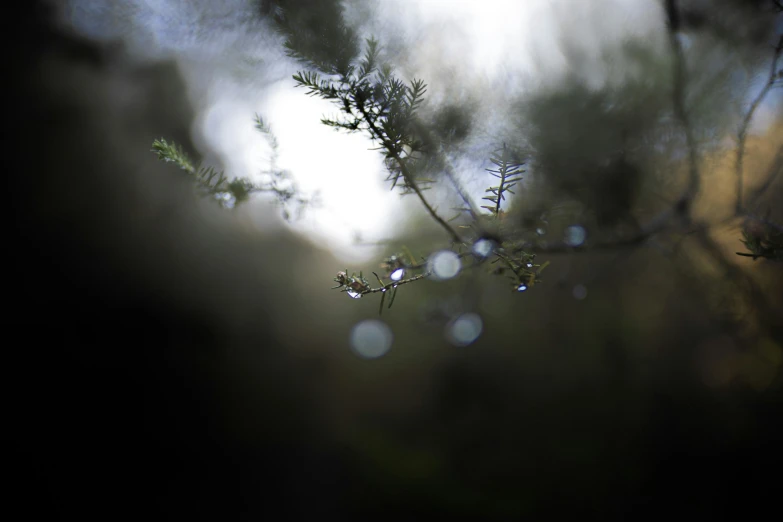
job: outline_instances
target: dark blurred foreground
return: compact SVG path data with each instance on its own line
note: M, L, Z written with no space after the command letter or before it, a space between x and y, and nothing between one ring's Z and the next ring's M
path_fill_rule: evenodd
M158 184L149 181L172 173L146 153L154 137L169 136L187 144L189 111L173 66L139 67L114 63L112 53L51 29L40 12L27 3L25 16L14 21L20 38L10 56L14 117L6 126L11 187L12 235L5 255L12 260L6 351L14 355L6 368L10 381L13 495L30 518L48 515L107 520L153 517L224 520L303 519L335 515L343 519L406 520L430 517L497 519L567 516L638 519L684 516L698 520L742 518L778 511L783 445L783 392L778 375L756 388L746 383L711 387L692 363L698 350L734 350L731 339L703 309L701 291L664 279L638 284L631 271L657 260L617 262L614 287L582 304L541 297L540 311L531 304L487 327L484 343L455 352L427 345L427 335L401 332L395 353L427 352L420 358L390 355L387 361L357 361L347 352L345 334L359 312L370 318L377 308L368 302L361 313L339 298L338 311L308 304L310 297L285 267L304 266L318 255L312 248L287 237L253 239L195 211L185 183ZM676 288L628 311L629 295L669 284Z

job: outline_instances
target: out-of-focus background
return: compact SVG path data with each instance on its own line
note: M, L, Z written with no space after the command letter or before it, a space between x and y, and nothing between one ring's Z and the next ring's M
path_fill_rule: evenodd
M422 256L448 246L447 239L412 200L388 191L380 159L367 140L321 128L320 116L330 110L294 88L289 76L298 66L284 56L263 2L72 2L26 2L17 18L5 17L6 34L16 34L4 57L13 96L4 134L12 216L6 350L14 355L9 363L15 493L30 515L42 513L108 520L145 516L225 520L302 519L320 516L381 520L440 516L505 520L514 517L597 516L620 519L686 515L699 520L752 516L774 506L780 489L783 389L783 274L780 263L741 257L739 220L732 220L735 131L755 94L763 87L781 24L772 2L684 2L690 31L681 36L695 87L689 100L701 144L703 184L694 213L711 227L623 248L548 254L544 282L524 293L512 293L505 281L478 267L447 281L425 281L401 287L393 308L379 316L377 295L355 300L329 288L338 269L377 271L382 258L405 247ZM523 135L535 155L512 220L546 207L547 198L567 193L582 206L585 227L623 228L631 200L650 214L679 191L686 156L659 113L669 99L663 10L658 2L602 1L591 7L575 2L456 2L348 2L344 17L362 34L378 34L406 74L423 76L430 85L434 118L454 136L460 177L479 197L487 182L481 155L511 136ZM320 193L320 202L287 223L273 201L259 197L233 211L196 197L187 176L149 153L154 138L174 139L195 157L242 176L264 167L271 153L253 127L253 113L260 113L278 135L281 161L305 192ZM749 195L779 168L783 128L779 87L761 103L748 135L745 168ZM589 176L612 167L595 159L628 138L635 168L622 170L624 177ZM781 223L780 175L755 201L755 208ZM298 1L287 6L305 11L316 4Z

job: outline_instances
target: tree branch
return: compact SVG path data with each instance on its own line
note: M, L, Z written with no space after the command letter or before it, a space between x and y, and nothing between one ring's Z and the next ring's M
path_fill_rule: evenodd
M374 273L379 280L382 286L375 288L371 288L364 291L360 293L361 295L377 293L381 292L385 292L389 290L394 289L402 285L411 283L425 278L429 276L431 272L426 272L421 274L405 279L388 283L383 283L378 276Z
M477 221L479 213L477 208L470 197L468 196L455 174L451 163L442 148L439 148L438 153L444 164L444 172L446 176L450 181L460 197L467 206L467 209L474 221Z
M379 140L387 152L389 157L393 158L399 166L405 182L408 187L416 194L431 217L445 229L456 243L462 243L463 241L459 234L441 217L437 213L424 196L420 188L409 171L403 159L399 155L393 145L386 140L363 105L357 104L357 107L367 124L372 135L375 139Z
M735 168L736 174L736 201L735 210L738 215L744 211L743 196L744 174L743 169L745 146L748 128L756 110L773 86L775 82L777 69L777 63L783 49L783 35L781 35L774 53L767 81L762 89L753 101L741 124L738 135L738 144Z
M701 182L698 164L698 151L685 105L685 89L687 82L687 69L685 57L681 42L677 33L680 27L680 20L677 5L677 0L666 0L665 7L667 18L667 30L674 60L672 99L675 116L679 121L685 134L689 165L689 181L687 189L675 206L678 213L688 219L693 199L699 191Z

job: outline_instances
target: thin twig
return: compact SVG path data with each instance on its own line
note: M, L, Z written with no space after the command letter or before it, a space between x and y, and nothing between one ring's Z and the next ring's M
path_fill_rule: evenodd
M737 214L743 213L743 180L744 174L743 169L745 146L748 128L753 117L757 109L773 86L776 80L777 64L780 56L783 51L783 35L781 35L774 53L767 81L762 89L753 101L741 124L738 135L738 142L736 162L736 204L735 209Z
M439 142L436 153L443 166L443 172L452 185L459 196L466 205L466 209L476 222L480 213L477 207L468 194L465 189L457 178L452 163L443 148L443 144ZM427 128L417 117L413 122L417 132L421 134L426 134L430 142L434 139L431 132Z
M457 179L450 161L442 150L438 150L444 164L444 172L446 176L450 181L460 197L467 206L468 211L474 221L478 221L479 212L472 200L467 194L458 179Z
M407 279L399 280L401 281L391 282L377 288L371 288L364 291L359 294L362 295L383 292L393 289L402 285L407 284L423 279L427 277L432 274L430 272L426 272Z

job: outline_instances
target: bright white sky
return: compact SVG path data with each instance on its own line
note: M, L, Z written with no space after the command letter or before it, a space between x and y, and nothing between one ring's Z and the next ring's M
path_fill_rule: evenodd
M327 244L338 258L348 263L360 263L380 254L378 248L356 246L353 241L355 232L368 242L390 239L404 225L405 208L420 208L413 197L401 198L389 189L379 154L363 136L339 133L320 124L321 115L338 112L327 102L307 97L301 89L295 89L291 75L298 67L282 55L278 42L268 29L253 22L250 0L132 0L106 3L99 0L65 0L62 11L67 24L98 40L122 38L135 56L143 60L177 59L196 113L192 131L194 141L206 158L221 161L229 174L252 177L268 166L269 146L253 126L253 115L259 113L270 125L280 145L279 167L288 169L304 192L319 191L322 207L307 209L302 219L286 226L280 221L270 221L268 212L259 213L259 228L290 226L322 245ZM363 30L378 35L382 43L413 46L417 53L405 64L408 72L427 80L435 97L438 83L450 66L461 67L463 89L494 92L497 100L504 98L503 85L534 87L562 69L565 61L557 45L565 30L589 55L597 53L599 43L633 34L661 35L660 2L633 0L382 0ZM364 16L368 0L352 0L357 18Z

